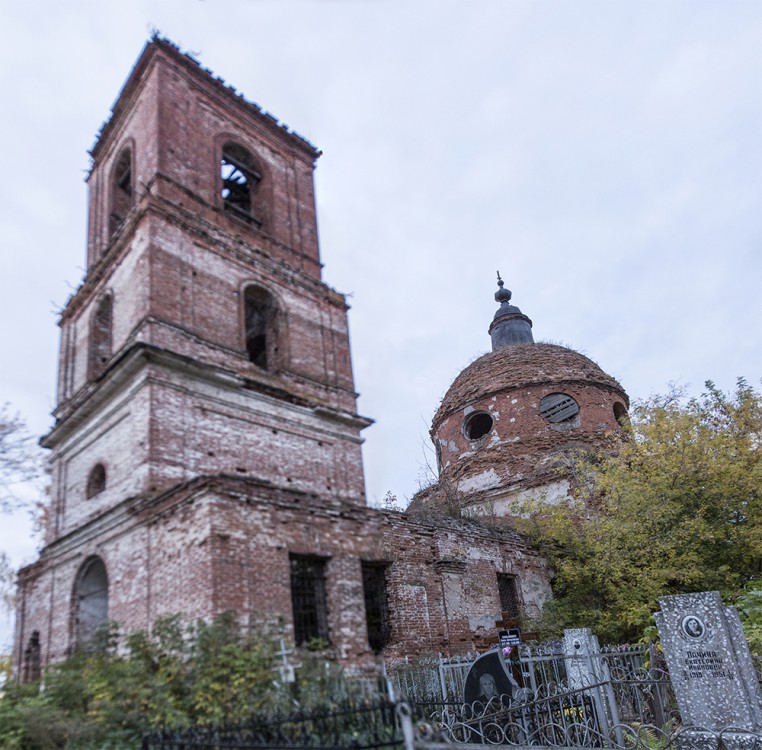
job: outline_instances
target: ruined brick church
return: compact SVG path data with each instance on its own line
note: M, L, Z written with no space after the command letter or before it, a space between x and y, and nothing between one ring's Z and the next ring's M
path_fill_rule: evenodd
M505 514L511 496L549 486L560 493L553 457L570 444L592 444L617 427L628 401L619 384L575 351L532 342L531 323L499 289L500 308L492 325L493 351L464 370L445 397L431 429L440 459L440 482L413 502L414 514L385 511L366 506L360 434L372 421L357 414L344 297L322 281L312 171L321 152L163 39L154 38L145 46L91 152L86 276L62 312L57 406L54 426L41 442L50 452L52 487L45 546L36 562L20 570L14 656L17 671L31 676L46 662L63 658L110 620L124 632L147 628L163 614L205 619L233 609L245 625L278 618L294 646L321 643L329 655L348 665L370 662L375 656L463 651L495 642L497 623L538 612L550 593L547 564L518 533L443 512L444 488L455 485L463 510L496 507Z

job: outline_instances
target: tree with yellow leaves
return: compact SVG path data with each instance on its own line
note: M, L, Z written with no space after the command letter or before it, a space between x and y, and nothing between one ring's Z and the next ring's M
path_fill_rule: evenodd
M651 614L658 609L658 596L715 589L731 600L742 593L745 586L760 576L762 557L762 396L740 378L734 392L726 395L709 382L700 398L686 399L682 392L673 388L666 396L652 396L633 407L626 439L606 454L578 456L572 460L576 487L571 498L552 506L538 502L517 508L518 523L548 558L555 572L554 601L547 606L543 624L551 628L589 626L606 642L639 638L652 622Z

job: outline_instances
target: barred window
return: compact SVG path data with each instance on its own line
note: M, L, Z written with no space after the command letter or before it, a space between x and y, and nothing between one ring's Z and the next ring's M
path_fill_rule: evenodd
M510 618L517 618L520 614L520 605L517 587L516 576L499 573L497 575L498 589L501 607L501 611Z
M380 562L362 561L362 574L368 638L369 645L374 652L380 652L390 639L386 576L387 564Z
M291 589L295 640L297 645L303 645L314 639L329 641L327 614L325 574L327 560L324 558L291 554L290 559Z

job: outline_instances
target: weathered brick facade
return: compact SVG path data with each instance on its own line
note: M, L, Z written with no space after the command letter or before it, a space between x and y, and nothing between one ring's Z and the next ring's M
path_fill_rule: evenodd
M319 636L342 662L359 663L382 647L385 654L462 650L495 640L494 622L502 618L497 576L511 576L519 604L535 613L549 594L546 565L515 532L444 519L424 520L365 507L360 431L372 422L357 414L344 298L321 281L312 173L319 152L165 41L154 38L143 51L93 149L86 277L61 315L61 345L56 423L42 443L51 450L53 484L46 544L38 562L20 571L15 660L18 669L29 643L39 644L41 661L60 659L107 618L126 631L148 627L160 615L179 613L188 618L208 617L233 608L246 623L280 618L298 643ZM368 564L381 571L376 600L384 628L370 635L366 621Z

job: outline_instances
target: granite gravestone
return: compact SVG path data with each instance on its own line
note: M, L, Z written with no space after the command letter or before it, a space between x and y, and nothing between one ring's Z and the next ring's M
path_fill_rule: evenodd
M563 647L565 657L568 687L573 690L587 687L593 684L605 682L610 680L606 663L600 657L600 648L597 636L593 635L590 628L577 628L564 630Z
M676 697L684 725L715 731L730 728L752 732L762 732L762 692L756 678L748 646L735 608L723 606L718 592L705 592L659 598L661 612L654 613Z
M503 704L509 703L514 690L519 687L507 669L497 648L481 655L472 665L465 680L463 701L467 704L472 704L477 701L485 705L491 700L496 701L496 708Z

